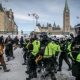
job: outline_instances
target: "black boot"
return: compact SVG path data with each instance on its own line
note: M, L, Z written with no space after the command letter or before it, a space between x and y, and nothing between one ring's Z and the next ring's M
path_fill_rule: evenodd
M4 72L9 72L11 70L9 69L5 69Z
M26 63L22 63L22 65L28 65Z
M23 64L22 62L22 65L27 65L27 61L25 59Z
M10 57L7 57L7 61L6 62L10 61Z
M39 69L38 72L39 74L41 71L41 69Z
M37 74L35 70L32 74L33 78L37 78Z
M69 67L68 71L69 71L73 68Z
M29 77L26 78L26 80L31 80L33 78L32 73L29 73Z
M2 69L0 66L0 71Z
M69 71L73 68L72 67L71 64L69 64L68 72Z
M23 63L21 64L23 65L27 65L27 63L25 62Z
M57 71L61 71L61 70L60 66Z
M4 72L9 72L10 70L11 69L7 69L6 65L3 65L3 68Z
M26 80L31 80L31 78L26 78Z
M27 71L24 72L28 74L31 72L27 70Z
M56 73L51 72L51 80L57 80L55 74Z

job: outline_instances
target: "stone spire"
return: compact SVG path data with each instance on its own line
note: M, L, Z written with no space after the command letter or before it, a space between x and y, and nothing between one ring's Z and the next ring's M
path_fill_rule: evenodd
M56 23L54 21L53 27L57 28L56 27Z
M68 10L69 11L68 3L67 0L65 0L65 6L64 10Z

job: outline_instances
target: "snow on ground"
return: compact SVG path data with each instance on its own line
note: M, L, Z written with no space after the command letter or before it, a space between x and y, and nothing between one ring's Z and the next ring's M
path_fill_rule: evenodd
M9 72L4 72L1 68L0 73L0 80L26 80L27 75L28 76L25 72L26 70L26 66L24 66L22 65L23 61L23 58L22 54L23 52L21 48L17 48L14 52L15 59L8 62L6 62L7 66L7 68L11 69L11 71ZM63 75L63 74L67 76L71 76L71 72L66 70L68 69L66 68L68 68L66 64L65 63L64 61L63 70L62 72L58 72L57 74ZM34 80L38 80L40 79L36 79ZM6 61L6 58L5 59ZM38 77L39 77L39 76L38 75ZM49 78L49 80L50 80L50 79Z
M26 66L24 66L22 65L23 61L22 54L22 49L19 48L15 50L14 53L15 59L5 63L8 64L7 67L8 68L12 70L9 72L3 72L3 70L0 70L0 80L25 80L26 76L25 69L26 71Z

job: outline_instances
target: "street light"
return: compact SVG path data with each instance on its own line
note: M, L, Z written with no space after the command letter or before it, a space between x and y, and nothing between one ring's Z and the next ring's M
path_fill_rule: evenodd
M30 14L27 15L30 16L31 16L36 19L36 25L37 27L39 17L38 14L34 13Z
M39 17L36 13L35 17L36 21L36 25L37 27Z

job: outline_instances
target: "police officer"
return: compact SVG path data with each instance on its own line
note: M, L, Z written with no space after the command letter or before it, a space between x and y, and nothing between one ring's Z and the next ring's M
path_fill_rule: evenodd
M31 80L33 78L37 78L36 67L36 65L35 60L40 48L40 42L41 41L37 40L36 34L34 37L31 35L32 36L30 40L30 44L28 46L29 51L30 49L30 53L28 63L28 71L27 72L29 75L28 79L27 77L26 80Z
M57 72L58 65L58 61L57 61L59 53L61 52L60 48L60 44L58 40L57 39L52 42L54 43L53 46L55 46L55 55L54 60L55 58L54 62L55 60L55 66L54 64L55 68L55 72Z
M71 47L73 39L72 38L68 38L67 41L67 46L68 44L67 49L68 56L71 60L72 62L71 53Z
M55 48L55 46L56 48L55 43L53 43L51 39L49 39L46 33L42 33L40 37L41 39L40 38L41 42L41 48L39 52L39 55L38 60L37 58L36 63L39 62L39 61L41 57L40 56L42 56L42 61L43 59L44 66L47 72L45 75L45 76L49 74L50 75L52 80L56 80L55 73L53 72L54 64L55 61L54 60L55 50L56 52Z
M64 59L67 64L68 64L69 68L68 70L71 70L71 65L68 59L67 46L66 40L62 39L60 48L61 50L61 52L59 58L59 66L58 71L61 71L62 69L61 70L62 66L62 62Z
M24 62L22 65L27 65L28 52L28 48L29 40L27 39L25 39L23 46L23 52L24 52L23 56Z
M20 48L23 48L23 45L24 41L23 36L21 36L20 41Z
M73 61L72 66L72 75L76 77L76 80L80 80L80 24L77 24L75 27L75 31L77 35L74 39L71 46L71 52L72 50L71 56Z

